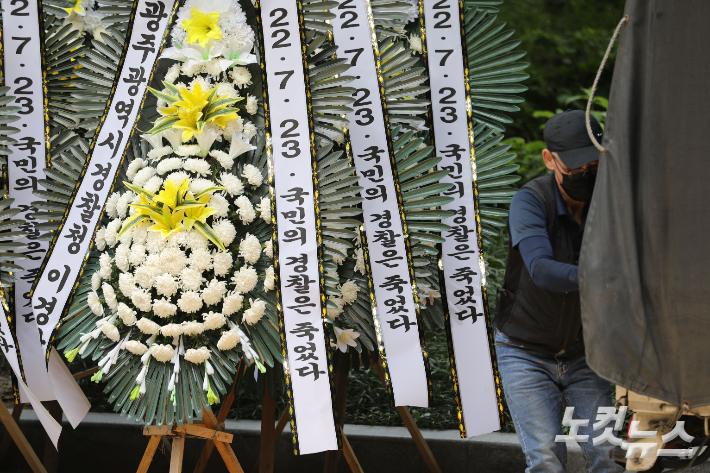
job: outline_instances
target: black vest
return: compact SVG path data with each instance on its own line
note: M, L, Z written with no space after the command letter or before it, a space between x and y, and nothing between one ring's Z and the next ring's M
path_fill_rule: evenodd
M521 343L525 347L544 354L555 355L563 350L573 357L585 354L582 336L580 300L578 291L565 293L542 289L535 285L517 248L512 248L512 239L509 239L509 244L503 288L499 289L494 326L510 338ZM557 214L554 173L532 180L523 187L535 193L544 205L547 215L547 230L556 261L571 264L577 264L572 239L568 226Z

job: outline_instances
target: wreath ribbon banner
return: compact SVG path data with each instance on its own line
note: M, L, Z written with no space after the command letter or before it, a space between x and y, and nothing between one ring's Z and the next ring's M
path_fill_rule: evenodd
M329 365L324 333L325 304L319 248L322 243L318 229L318 216L316 187L313 179L315 145L309 117L309 103L302 51L306 48L302 45L299 27L300 1L264 0L260 2L260 10L268 93L267 106L269 118L273 159L273 174L277 241L274 245L278 285L280 293L280 328L285 357L284 368L290 386L289 395L293 401L292 424L295 449L300 455L339 449L339 434L334 417L330 378L332 369Z
M44 335L47 341L46 359L50 370L50 378L54 378L60 364L50 358L58 356L55 350L50 350L52 342L66 312L69 300L78 283L107 199L112 190L118 170L136 126L138 116L144 102L148 84L152 77L165 40L168 26L172 20L177 2L138 0L134 5L131 31L122 58L119 75L99 128L92 143L81 177L81 183L72 196L67 212L60 227L57 231L32 292L32 304L36 318L46 320L45 325L51 328ZM82 400L72 395L65 384L53 383L55 394L71 424L76 427L88 411L90 405L84 396Z
M420 337L419 310L407 231L402 205L387 117L383 83L379 66L379 56L369 4L366 0L350 0L342 3L336 10L338 17L332 20L334 39L341 55L350 59L352 66L348 74L356 77L349 86L356 88L355 101L351 106L354 110L347 115L350 122L349 131L355 165L360 176L359 186L364 187L362 208L364 213L367 246L374 290L371 294L374 318L377 328L380 356L387 374L386 381L393 395L395 406L412 406L429 407L431 392L424 347Z
M447 240L442 244L441 262L444 274L446 307L454 358L452 365L457 383L456 389L463 413L461 420L462 434L472 436L499 430L500 424L496 383L493 370L485 313L483 292L485 271L479 245L476 204L474 132L464 52L463 5L457 0L423 0L423 19L427 29L422 28L432 95L433 135L437 156L442 158L440 167L451 172L440 181L455 184L445 195L456 197L453 202L440 207L455 212L454 216L441 220L452 228L442 236Z
M18 344L22 348L21 365L27 384L40 401L50 401L55 399L46 367L44 347L46 340L37 321L32 312L30 290L49 247L49 243L38 239L40 232L35 229L35 219L30 215L37 211L31 204L36 199L32 192L38 190L38 181L44 178L41 169L49 163L46 84L46 72L43 47L44 42L41 16L42 8L40 1L22 3L7 10L3 13L4 53L4 84L10 87L9 94L15 96L14 105L19 107L18 114L19 120L10 125L20 130L14 137L15 143L10 146L12 154L7 157L9 197L14 199L14 205L20 209L17 218L26 222L18 228L28 234L20 241L27 244L28 250L22 253L28 258L20 264L26 271L18 275L18 280L14 285L14 297L9 297L10 311L16 315L14 328ZM20 399L22 403L30 402L25 390L20 389Z

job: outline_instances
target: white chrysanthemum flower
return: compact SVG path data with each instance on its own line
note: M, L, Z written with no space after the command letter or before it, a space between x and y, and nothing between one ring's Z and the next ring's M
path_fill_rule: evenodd
M119 217L125 218L128 212L128 204L132 202L136 194L130 191L123 194L118 200L116 207L116 211Z
M196 364L201 364L210 358L210 350L203 346L198 349L190 349L186 350L184 357L186 361Z
M188 261L184 252L178 248L165 248L160 254L160 261L159 265L162 270L173 275L178 275L187 265Z
M172 146L165 146L153 149L147 153L148 158L154 161L172 153L173 151ZM163 174L160 171L159 174Z
M256 167L248 163L244 168L242 173L242 177L246 178L250 185L256 187L260 186L263 182L263 176L260 170Z
M119 237L117 237L117 241L128 246L131 243L133 234L135 230L134 228L131 228L127 230Z
M87 304L93 313L98 316L104 316L104 308L100 301L99 296L96 292L92 290L88 295L87 300Z
M193 193L193 194L197 194L205 190L210 187L214 187L214 182L209 179L200 178L195 179L191 179L189 183L189 191Z
M202 284L205 280L202 276L201 272L193 268L185 268L180 275L180 282L184 290L195 291L199 290Z
M267 222L271 224L271 201L270 197L262 197L261 201L256 205L255 209L259 211L262 219Z
M227 193L231 196L235 196L243 194L244 190L243 184L241 180L236 176L230 173L225 172L220 175L218 182L225 188Z
M215 330L220 328L226 324L226 318L223 314L216 312L209 311L211 312L202 314L204 320L203 324L207 330Z
M165 363L171 360L174 354L174 348L169 344L164 345L160 344L155 344L151 346L151 354L156 360L160 362Z
M200 322L194 321L187 321L182 323L182 331L184 335L192 336L200 334L204 332L205 328L204 324Z
M160 255L158 254L151 254L147 256L144 265L147 266L155 268L156 268L156 271L160 272L159 269Z
M162 318L173 317L177 312L177 306L171 303L168 299L162 298L153 302L153 310L156 315Z
M180 63L176 63L170 67L166 73L164 80L167 82L171 84L175 82L179 76L181 67L182 66Z
M219 150L212 150L209 152L209 156L210 156L218 161L221 166L227 169L231 169L233 167L234 161L228 154L223 151Z
M218 279L212 279L207 285L203 291L202 295L205 305L210 306L214 305L220 302L227 291L226 282L217 280Z
M236 235L236 230L233 224L228 220L225 219L214 222L212 225L214 232L225 246L230 245L233 241Z
M219 76L222 72L222 68L219 59L212 59L204 64L204 72L214 77Z
M207 176L211 174L211 167L208 162L203 159L190 158L186 160L183 168L187 171L195 173L203 177Z
M118 217L117 210L117 205L120 198L120 193L114 191L106 201L105 207L107 214L110 218L114 218Z
M154 335L159 333L160 327L158 324L147 318L143 317L136 322L136 327L142 332L149 335Z
M250 141L256 134L257 130L256 126L252 123L246 123L243 127L242 135L243 137L246 141Z
M233 291L228 293L224 300L223 305L222 313L227 316L229 316L241 310L243 302L243 296L238 292Z
M251 78L252 78L251 74L246 67L233 67L229 73L229 75L233 82L236 87L241 88L252 84Z
M240 96L232 84L228 82L221 82L217 87L216 95L220 97L226 96L230 98L236 98Z
M93 290L96 291L101 287L101 282L102 280L101 275L99 270L98 270L93 273L91 281L91 285Z
M133 244L131 248L128 256L128 260L131 265L136 266L140 265L145 261L146 257L146 249L144 245L140 244Z
M134 244L144 245L147 239L148 235L148 229L152 224L152 222L143 222L133 227L134 229L133 240Z
M265 310L266 305L264 301L260 299L250 299L250 305L251 307L244 312L243 317L244 322L250 325L254 325L263 317Z
M256 285L258 281L258 277L256 269L250 266L242 266L234 275L230 281L236 286L237 291L243 294L252 290Z
M114 219L107 225L104 236L105 240L109 247L114 247L117 241L117 237L122 225L122 219Z
M156 167L156 172L160 175L182 168L183 162L182 158L173 157L160 161Z
M123 272L127 272L129 269L129 264L128 255L130 250L128 245L122 243L117 247L114 260L117 268Z
M245 108L248 114L253 115L257 112L258 108L258 104L256 96L248 95Z
M207 249L209 241L206 237L196 230L193 229L188 232L187 245L192 251L195 251L203 249Z
M99 258L100 266L99 271L102 279L107 280L111 279L112 270L111 257L106 253L102 253Z
M168 337L177 337L183 334L182 329L182 324L171 323L161 327L160 331L163 336Z
M343 311L344 302L343 299L335 296L329 296L329 300L335 303L339 307L335 308L327 308L327 314L330 318L334 319L338 317Z
M224 351L229 350L235 347L241 341L240 337L236 328L233 329L225 332L223 332L217 344L217 349Z
M263 251L266 256L270 258L273 258L273 241L271 240L267 240L266 244L265 242L265 247Z
M203 305L202 299L198 293L193 291L184 291L178 301L177 305L183 312L190 313L194 313L201 309Z
M135 269L134 274L134 279L136 283L144 289L150 290L153 286L155 279L155 273L154 268L146 265L141 265Z
M128 351L136 355L142 356L148 349L147 346L140 342L135 340L130 340L126 342L125 347Z
M173 173L167 175L166 180L171 180L176 184L174 185L178 185L185 179L189 179L189 175L186 172L182 171L178 171L174 172L171 172Z
M273 290L275 287L275 279L274 268L272 267L268 267L265 273L264 288L267 291Z
M208 270L212 269L212 256L209 250L203 248L193 250L188 261L189 261L190 267L200 272L201 273Z
M150 293L144 290L139 288L135 288L131 295L131 301L136 308L141 311L145 312L149 312L152 307L152 299Z
M164 296L171 297L176 294L178 287L178 283L176 279L171 274L165 273L156 277L154 282L154 286L158 295Z
M419 53L422 53L423 49L422 48L422 42L421 37L418 36L414 34L412 34L408 37L410 45L410 49L411 49Z
M238 212L240 220L245 224L251 223L256 217L256 213L253 206L251 202L247 196L241 195L235 200L235 204L238 208Z
M104 282L101 287L104 299L109 308L115 311L118 307L118 304L115 292L112 286Z
M224 252L218 251L213 256L213 268L216 276L223 276L227 275L233 263L232 255L228 252Z
M195 156L200 154L200 147L195 144L191 145L183 145L179 146L176 152L179 156L186 157Z
M201 76L196 76L192 81L189 86L190 91L194 91L196 85L199 84L202 90L205 91L209 90L212 88L212 84L205 77Z
M126 176L131 182L134 179L139 170L140 170L147 165L147 162L141 158L135 158L129 165L126 172Z
M119 275L119 279L118 286L119 284L119 289L124 296L130 298L133 292L136 288L134 276L129 273L122 273Z
M105 228L101 228L97 230L96 235L94 241L96 247L99 251L103 251L104 250L106 246L105 235Z
M101 330L105 336L114 342L118 342L120 338L120 334L118 328L112 324L106 323L101 326Z
M146 182L157 173L153 167L146 167L137 172L132 182L132 184L139 187L143 187Z
M242 134L243 130L244 123L243 118L239 117L236 119L234 119L227 122L224 128L224 136L226 140L231 142L233 135L238 135Z
M136 312L127 305L123 303L118 303L118 315L123 322L127 326L133 326L136 322Z
M346 304L352 304L357 298L358 291L359 289L356 283L352 280L348 280L347 282L340 286L341 295Z
M362 248L357 248L356 250L355 248L356 263L355 270L360 272L363 276L366 272L366 268L364 258L364 253Z
M241 241L239 245L239 257L244 258L245 261L250 264L255 264L260 257L262 248L258 238L251 234L247 233L245 237Z
M152 177L144 184L143 188L147 191L155 194L162 188L163 184L163 179L156 175ZM130 209L132 214L134 209Z
M226 198L219 194L213 194L210 198L209 202L207 207L215 209L217 211L212 215L216 218L224 218L228 216L229 210L229 203Z

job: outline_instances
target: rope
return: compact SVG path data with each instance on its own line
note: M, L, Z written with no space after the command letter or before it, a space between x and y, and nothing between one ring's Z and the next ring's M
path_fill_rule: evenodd
M592 131L590 121L590 112L597 86L606 62L607 61L622 26L629 22L629 16L625 15L620 21L615 30L599 68L592 87L586 109L585 114L585 121L588 134L593 144L601 153L603 156L605 153L605 149L596 139Z

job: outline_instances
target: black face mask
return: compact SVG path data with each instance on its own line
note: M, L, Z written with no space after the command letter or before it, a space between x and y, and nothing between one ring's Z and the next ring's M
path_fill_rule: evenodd
M592 197L596 179L597 170L585 171L569 175L560 173L562 177L561 187L572 200L580 202L589 202Z

